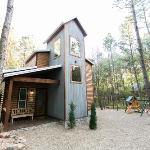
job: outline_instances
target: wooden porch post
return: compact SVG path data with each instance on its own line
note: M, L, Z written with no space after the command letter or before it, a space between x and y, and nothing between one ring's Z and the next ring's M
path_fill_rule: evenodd
M6 103L6 111L4 123L4 128L7 129L8 128L8 124L10 113L11 101L12 93L13 85L13 81L11 78L9 85L9 90L8 88L9 92L8 90L8 95Z

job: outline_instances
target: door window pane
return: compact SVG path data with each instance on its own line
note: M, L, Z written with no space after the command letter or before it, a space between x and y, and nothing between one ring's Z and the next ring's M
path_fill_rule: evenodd
M19 99L18 104L18 108L25 108L26 106L26 101L27 93L27 89L25 88L20 88L19 93Z
M26 104L25 105L26 101L19 101L18 106L19 104L19 108L25 108Z

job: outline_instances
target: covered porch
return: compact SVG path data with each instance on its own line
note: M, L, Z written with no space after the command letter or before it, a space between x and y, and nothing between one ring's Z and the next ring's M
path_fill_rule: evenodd
M15 75L9 72L10 75L6 74L5 79L5 90L3 106L3 121L4 127L6 130L9 126L9 125L14 123L14 120L21 120L26 117L31 118L32 120L36 117L38 117L47 116L48 102L48 88L51 87L55 86L59 86L59 81L60 80L53 76L53 72L58 72L58 74L61 67L52 68L46 67L44 68L46 69L38 69L37 67L36 71L29 70L25 72L20 71L16 73L15 71ZM9 123L10 119L12 121Z

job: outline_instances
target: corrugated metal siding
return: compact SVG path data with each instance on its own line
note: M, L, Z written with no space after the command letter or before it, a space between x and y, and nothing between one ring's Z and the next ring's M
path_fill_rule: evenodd
M31 61L29 61L24 65L27 67L37 66L36 65L36 55L35 55L29 60Z
M49 52L45 53L47 52L44 53L44 52L40 53L37 53L37 64L36 64L38 68L43 67L48 67L49 65Z
M86 86L87 98L88 110L90 110L91 106L91 105L94 101L94 91L92 79L92 65L87 62L86 63Z

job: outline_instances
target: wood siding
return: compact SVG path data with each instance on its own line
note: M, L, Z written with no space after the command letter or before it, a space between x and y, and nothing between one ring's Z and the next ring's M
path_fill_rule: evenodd
M38 68L43 67L48 67L49 65L49 52L44 52L46 53L43 52L41 53L37 53L37 61L36 65Z
M86 86L87 98L88 110L90 110L91 106L91 105L94 101L94 91L92 77L92 65L90 63L86 62Z
M36 55L35 55L24 65L27 67L31 67L36 66Z
M66 106L66 119L67 121L69 116L70 106L71 102L75 103L76 106L75 115L76 118L82 118L87 116L87 108L86 89L86 80L85 73L86 71L85 54L84 37L80 29L74 21L73 21L66 23L64 28L65 30L65 91L66 97L65 95L66 101L65 100ZM81 67L80 68L82 69L80 70L81 76L81 81L80 83L71 81L72 76L71 71L71 66L74 65ZM80 44L80 57L76 56L71 54L71 50L70 39L71 37L75 38Z
M34 53L36 54L32 57L31 58L28 62L26 62L25 66L28 67L30 67L37 66L38 68L43 67L48 67L49 65L49 52L36 52L38 53Z
M11 102L11 109L19 108L18 107L19 93L20 88L27 88L27 94L26 107L28 108L32 108L34 111L35 107L35 95L33 96L32 101L30 101L31 97L28 93L29 93L29 89L33 87L33 83L31 87L31 84L23 83L21 86L20 83L14 83L13 90L13 92Z
M35 102L37 98L36 95L36 91L34 95L32 95L32 98L30 94L28 94L29 92L29 90L34 89L35 89L35 92L38 88L42 88L41 87L41 86L33 83L32 84L30 83L24 83L20 84L19 82L14 82L13 87L12 95L11 100L11 105L10 109L11 107L10 112L13 108L14 109L18 108L19 92L20 88L27 88L27 93L26 107L29 108L33 108L31 109L35 110ZM6 82L5 93L3 107L6 107L7 96L8 96L9 85L8 83L10 82ZM44 87L43 85L42 87L43 89Z

